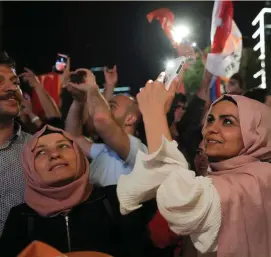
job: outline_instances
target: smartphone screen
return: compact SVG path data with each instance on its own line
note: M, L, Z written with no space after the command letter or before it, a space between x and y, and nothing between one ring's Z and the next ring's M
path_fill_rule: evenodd
M67 55L62 54L58 54L56 60L55 67L55 71L59 73L63 73L65 68L66 68L68 57Z

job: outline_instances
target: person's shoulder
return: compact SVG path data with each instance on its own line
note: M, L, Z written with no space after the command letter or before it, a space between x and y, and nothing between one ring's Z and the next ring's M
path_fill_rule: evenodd
M12 207L10 211L10 214L14 216L15 215L36 215L36 212L25 203L22 203L22 204Z
M137 145L139 149L146 153L147 152L147 148L145 144L143 143L142 142L140 139L133 135L128 134L128 136L130 140L130 144Z
M21 131L21 136L26 137L30 137L28 138L32 137L32 135L24 131Z
M106 211L114 222L118 221L120 216L121 216L119 208L119 204L116 191L116 187L117 186L113 185L112 186L102 187L95 187L87 201L77 207L82 208L88 208L92 205L92 209L95 204L101 206L101 203L103 207L102 210L103 212ZM97 210L96 214L98 212L98 208Z
M141 140L135 136L130 134L128 134L129 139L137 142L141 142Z
M32 135L26 132L22 131L21 132L20 137L26 141L30 139L32 136Z
M108 148L106 147L108 146L103 143L92 143L92 146L90 147L96 147L100 149L101 149Z
M91 146L90 150L92 155L93 153L95 156L100 154L101 153L106 149L108 149L107 145L106 145L103 143L92 143Z
M110 198L108 199L115 201L116 198L117 200L116 185L112 185L112 186L101 187L97 187L95 186L92 191L90 196L89 197L84 203L84 204L88 204L94 202L95 202L102 200Z

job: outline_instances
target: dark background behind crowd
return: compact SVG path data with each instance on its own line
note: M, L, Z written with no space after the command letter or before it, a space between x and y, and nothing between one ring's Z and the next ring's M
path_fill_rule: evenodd
M162 134L165 138L156 157L160 158L164 145L168 156L175 151L181 160L176 157L173 163L164 162L162 168L179 163L182 172L194 170L199 179L194 176L187 183L192 189L201 179L202 196L213 204L198 204L205 208L211 221L217 238L222 221L218 193L210 184L209 178L205 178L213 162L217 163L237 157L246 144L243 134L243 123L242 110L248 105L255 114L248 123L255 124L254 119L259 118L258 108L264 114L269 112L266 106L271 107L271 96L268 90L259 89L248 91L240 74L234 74L224 86L224 91L233 96L226 96L219 102L213 105L210 113L205 116L212 101L210 97L210 85L214 74L206 68L194 95L175 94L184 82L184 71L173 81L169 90L165 90L165 74L156 75L165 68L165 60L176 57L176 53L157 22L149 24L145 15L157 8L166 7L173 11L177 22L185 23L193 29L191 39L198 43L198 48L203 49L210 45L210 30L213 2L163 2L130 2L30 3L1 3L2 19L2 48L16 61L18 77L14 72L14 63L6 53L0 53L1 88L0 138L1 162L0 172L4 186L0 188L0 233L4 231L0 241L0 253L3 248L12 257L34 240L45 242L62 251L92 250L110 253L117 257L149 257L188 256L189 238L183 235L189 234L186 229L177 233L170 227L171 223L158 211L155 196L140 209L128 215L132 197L128 199L126 207L121 203L129 193L136 191L126 183L122 194L120 186L122 177L138 174L135 170L144 171L145 166L151 171L156 169L157 165L138 166L141 156L151 154L159 147ZM253 45L251 23L265 2L234 2L235 20L243 35L244 47ZM35 76L51 72L57 53L68 54L67 65L62 74L57 76L60 94L54 100L46 90L43 81ZM133 96L143 87L137 98L126 95L113 95L116 86L129 86ZM177 49L179 56L183 46L185 57L196 56L195 46L182 44ZM31 102L37 95L44 112L41 116ZM214 252L216 241L209 236L213 248L205 248L201 252ZM205 232L204 223L193 222L198 226L191 232L199 234L199 226ZM105 67L99 74L92 73L89 69L96 66ZM23 147L27 139L38 130L47 124L52 126L46 126ZM95 83L100 74L105 77L104 83ZM49 175L60 169L64 177ZM8 244L15 241L19 244L10 250ZM9 200L10 192L16 192L14 201ZM250 106L248 97L259 101ZM74 188L78 189L81 195L75 199ZM58 201L62 203L66 196L69 204L61 206ZM270 147L267 139L260 134L266 140L262 143ZM214 197L205 197L209 190ZM199 58L205 63L203 51ZM99 92L99 87L104 86L104 93ZM264 157L257 158L261 166ZM54 200L57 192L61 192L58 199ZM149 78L158 79L146 83ZM196 214L201 213L194 205ZM20 97L20 86L24 94ZM167 149L167 144L175 146ZM270 154L270 149L262 149ZM16 172L5 173L9 169ZM194 219L191 211L189 218ZM48 192L44 200L44 191ZM184 219L183 224L190 224ZM91 213L97 216L90 218ZM143 179L145 187L147 180ZM253 222L258 223L256 217ZM116 189L118 185L118 198Z
M170 42L164 35L158 22L148 23L146 15L153 10L164 7L169 8L175 15L176 22L183 22L192 28L192 36L202 50L210 44L210 29L213 1L201 2L192 1L186 2L180 1L176 2L64 2L28 2L20 3L2 2L3 13L2 22L2 46L17 62L17 69L20 74L24 66L28 67L38 74L50 72L54 64L57 53L64 53L70 55L72 68L100 66L118 64L119 85L131 86L133 95L140 89L150 77L156 77L159 72L164 69L165 61L176 56ZM243 35L244 47L253 47L254 43L251 37L253 32L251 22L265 5L264 1L235 1L234 6L234 18Z

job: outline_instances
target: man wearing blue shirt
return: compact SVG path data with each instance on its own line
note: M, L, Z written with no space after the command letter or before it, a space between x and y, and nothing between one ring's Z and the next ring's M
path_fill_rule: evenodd
M147 148L139 139L135 137L136 128L141 116L138 106L134 98L124 95L119 95L112 97L108 104L99 91L94 75L90 71L86 71L88 75L84 84L76 85L70 85L70 92L75 96L80 92L86 94L86 101L84 102L81 97L75 98L68 114L66 122L66 130L76 137L77 142L85 154L87 156L93 160L90 167L90 181L100 186L116 185L121 174L129 174L133 169L137 152L139 150L146 152ZM96 144L85 138L82 134L82 117L84 104L87 106L88 112L97 133L105 144Z

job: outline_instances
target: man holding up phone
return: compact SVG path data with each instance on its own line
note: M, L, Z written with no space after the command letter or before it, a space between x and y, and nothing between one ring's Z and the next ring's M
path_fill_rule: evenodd
M147 148L139 139L135 137L136 127L141 117L137 102L131 97L123 95L118 95L111 98L108 104L100 92L96 82L95 76L88 70L80 69L75 72L85 71L86 74L84 83L78 84L70 83L68 87L70 87L70 92L74 95L80 96L80 92L85 94L85 102L80 98L76 97L70 109L66 122L66 130L75 136L78 144L86 155L93 160L90 167L91 171L90 176L91 181L100 186L105 186L117 184L120 174L129 174L132 170L134 166L136 156L138 149L146 152ZM97 133L103 140L104 144L95 144L86 139L82 134L81 117L84 104L86 104L90 118L91 118Z

